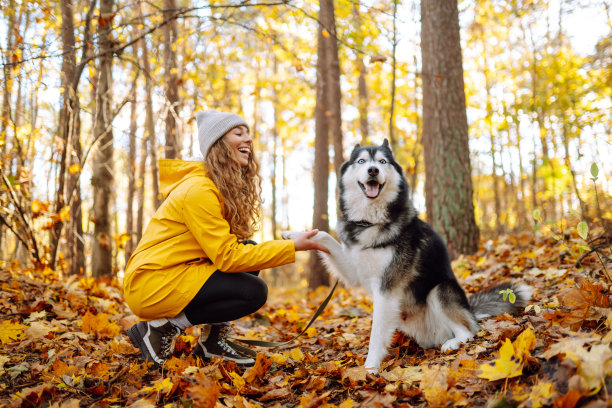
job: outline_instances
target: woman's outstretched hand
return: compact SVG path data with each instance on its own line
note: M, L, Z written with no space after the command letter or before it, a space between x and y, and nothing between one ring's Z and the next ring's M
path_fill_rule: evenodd
M297 251L315 250L319 250L324 252L329 253L328 249L311 239L314 236L319 232L317 229L309 231L301 232L284 232L281 234L284 239L292 239L294 242L296 252Z

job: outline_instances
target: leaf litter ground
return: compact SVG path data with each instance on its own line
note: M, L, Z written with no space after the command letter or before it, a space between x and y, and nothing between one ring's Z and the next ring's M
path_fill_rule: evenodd
M123 301L120 286L114 281L78 277L60 278L56 271L13 268L0 272L0 405L13 407L158 406L221 407L386 407L433 406L562 407L587 406L591 408L609 406L612 374L610 287L599 257L592 253L581 260L581 270L564 243L526 235L500 237L485 244L477 254L456 260L452 267L468 293L507 280L521 281L535 287L533 304L517 316L506 315L483 321L476 337L457 351L445 354L433 349L424 350L407 336L397 333L379 375L367 374L363 367L368 345L372 306L365 291L339 288L321 317L300 339L278 349L260 350L254 368L241 369L231 362L195 360L190 354L199 334L197 329L190 329L177 340L173 357L167 361L162 370L150 369L140 362L138 350L132 346L124 331L137 321ZM256 314L234 323L235 336L280 341L288 339L300 331L327 293L327 287L308 294L305 289L271 288L267 305ZM578 236L568 236L565 241L570 247L580 245ZM601 257L610 271L609 245Z

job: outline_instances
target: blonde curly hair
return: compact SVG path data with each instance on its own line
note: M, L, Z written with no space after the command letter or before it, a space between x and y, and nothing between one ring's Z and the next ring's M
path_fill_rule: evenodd
M248 165L242 168L227 142L221 137L211 147L206 157L205 161L210 177L219 190L223 198L222 203L224 215L230 226L230 232L236 235L240 241L250 238L256 229L261 217L261 178L259 174L260 165L253 153L251 152Z

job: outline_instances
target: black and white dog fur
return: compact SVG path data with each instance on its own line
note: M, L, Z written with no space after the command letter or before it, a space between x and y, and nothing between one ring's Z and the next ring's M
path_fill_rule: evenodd
M401 167L395 160L387 140L380 146L355 146L348 161L342 165L339 192L340 218L336 229L342 245L325 232L320 232L312 238L330 250L330 255L320 252L328 270L349 286L361 285L373 295L373 317L368 354L364 365L369 372L377 373L395 331L400 330L410 336L423 348L441 347L442 351L457 349L461 343L469 341L478 330L477 320L509 312L516 312L518 308L526 306L531 296L531 288L525 285L505 284L479 292L468 299L452 271L448 251L442 238L426 223L419 218L409 196L409 189ZM503 300L499 292L511 288L516 296L515 304ZM293 232L283 232L283 238L291 238Z

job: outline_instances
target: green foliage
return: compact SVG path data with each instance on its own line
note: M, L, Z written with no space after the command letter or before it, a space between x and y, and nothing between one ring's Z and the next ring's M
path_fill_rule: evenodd
M579 235L583 240L587 240L588 236L588 231L589 231L587 223L584 221L580 221L577 226L576 228Z
M592 176L592 180L595 181L598 179L599 169L596 163L592 163L591 167L590 168L590 172Z
M512 289L511 288L508 288L498 293L502 295L504 301L508 301L512 304L514 304L516 300L516 296Z

